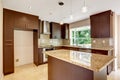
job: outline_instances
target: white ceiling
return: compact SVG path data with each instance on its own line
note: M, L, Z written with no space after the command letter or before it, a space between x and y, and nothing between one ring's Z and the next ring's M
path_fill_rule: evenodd
M6 8L18 11L27 13L31 14L38 15L41 20L51 21L56 22L61 22L62 20L66 23L69 23L80 20L87 18L89 18L90 15L96 13L107 10L111 9L112 10L118 14L120 14L120 0L86 0L86 3L88 8L88 12L87 13L83 13L82 14L81 9L83 5L83 1L85 0L72 0L72 9L71 9L71 4L71 0L3 0L3 7ZM62 7L61 8L58 4L59 1L63 1L65 5ZM73 16L73 20L70 19L69 16L71 12L72 11ZM29 9L29 6L31 6L31 9Z

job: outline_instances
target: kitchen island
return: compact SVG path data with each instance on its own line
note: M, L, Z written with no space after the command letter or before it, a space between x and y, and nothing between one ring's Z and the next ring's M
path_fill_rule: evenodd
M88 53L84 52L75 51L71 50L67 50L62 49L60 50L56 50L43 52L48 55L48 80L107 80L107 76L106 69L107 65L109 65L114 59L114 57L113 56L109 56L97 54Z

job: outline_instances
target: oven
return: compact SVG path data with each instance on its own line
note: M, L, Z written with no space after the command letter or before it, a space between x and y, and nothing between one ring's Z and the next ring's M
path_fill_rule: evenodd
M43 63L47 62L48 60L48 55L47 55L43 53ZM47 47L49 48L45 47L47 48L43 48L43 51L49 51L54 50L54 47Z

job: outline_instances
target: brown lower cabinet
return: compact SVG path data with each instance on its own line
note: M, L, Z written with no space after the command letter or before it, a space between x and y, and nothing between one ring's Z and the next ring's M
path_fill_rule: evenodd
M111 56L113 55L113 52L112 51L100 50L94 50L93 48L92 53L97 54L99 54ZM113 70L113 62L107 66L107 74L109 75Z
M38 60L38 64L43 64L43 48L38 48L38 56L39 54L38 58L39 62Z

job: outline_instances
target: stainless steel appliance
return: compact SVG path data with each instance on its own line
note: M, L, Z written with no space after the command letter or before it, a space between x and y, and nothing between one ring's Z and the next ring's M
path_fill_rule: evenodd
M43 48L43 51L49 51L54 50L54 49L53 45L52 47L47 47ZM44 63L48 61L48 55L47 55L43 53L43 61Z

